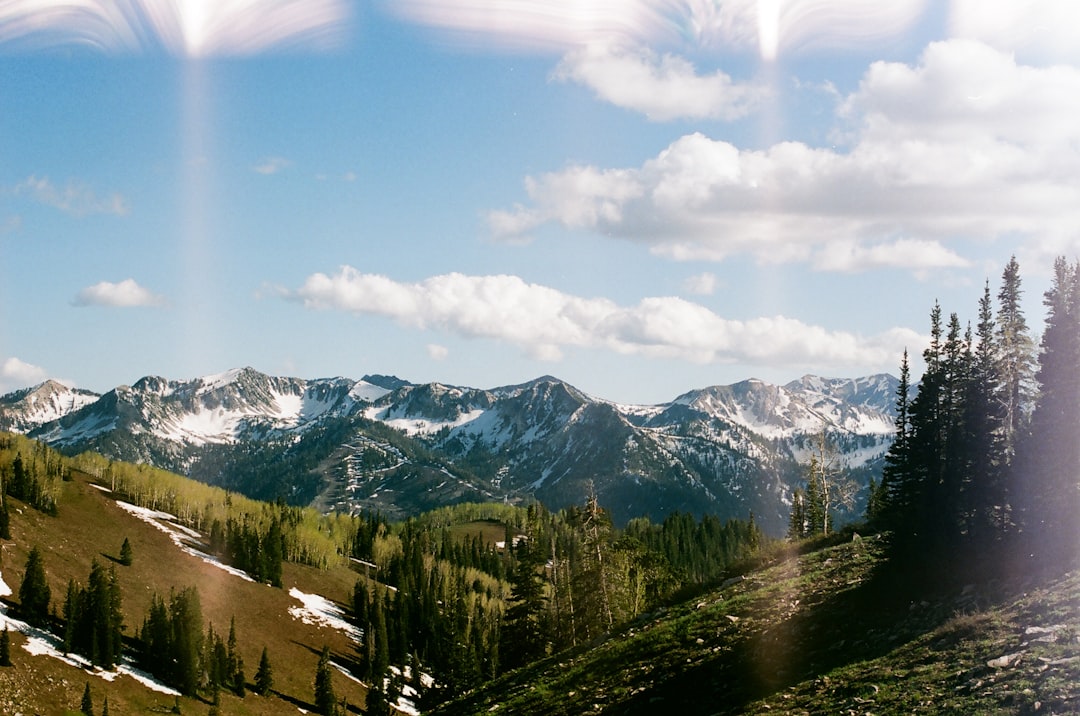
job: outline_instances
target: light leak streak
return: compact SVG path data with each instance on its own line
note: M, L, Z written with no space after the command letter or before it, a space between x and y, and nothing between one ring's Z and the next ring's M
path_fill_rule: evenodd
M22 0L14 2L0 2L0 45L37 49L69 45L80 45L116 53L137 52L158 47L178 56L196 57L230 55L252 55L274 50L295 49L322 51L343 45L351 15L351 4L345 0L132 0L126 3L109 0Z

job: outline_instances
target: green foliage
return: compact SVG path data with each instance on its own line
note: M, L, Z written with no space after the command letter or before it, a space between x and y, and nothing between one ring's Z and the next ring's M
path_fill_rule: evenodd
M33 626L44 628L49 624L49 608L51 597L51 592L46 575L42 555L36 544L31 550L28 556L22 581L19 590L20 607L19 612L27 623Z
M314 694L315 712L324 716L334 716L337 712L337 700L332 681L332 667L330 663L330 651L328 646L323 646L317 665L314 683Z
M54 516L58 513L57 496L65 472L61 455L42 443L31 441L22 436L6 435L0 438L0 481L4 493L46 514ZM24 458L24 452L30 457Z
M190 587L171 593L168 604L158 595L153 596L149 612L140 631L142 664L148 671L185 695L192 696L198 692L204 667L204 637L202 629L202 615L200 599L196 588Z
M874 520L892 531L893 556L898 563L933 569L979 566L997 572L1005 562L1065 569L1080 562L1080 374L1080 267L1057 260L1053 286L1045 295L1048 317L1038 361L1037 394L1032 415L1032 346L1019 302L1021 293L1018 266L1013 258L1004 272L996 321L993 316L988 285L979 301L978 344L969 327L965 332L955 312L944 325L939 304L931 312L931 342L923 356L927 367L914 399L908 403L905 392L897 395L897 438L888 455L883 479L885 499ZM906 391L907 363L905 354L901 384ZM1006 553L1023 557L1007 560Z
M10 634L6 622L3 629L0 633L0 667L12 667L10 645Z
M262 696L268 695L271 691L274 685L273 668L269 656L267 648L264 647L261 655L260 660L254 681L254 689L256 693Z
M86 656L94 665L109 670L119 661L123 646L122 640L123 622L120 589L115 567L107 571L94 559L91 569L87 588L83 589L73 581L69 583L63 608L64 624L64 645L66 650Z
M119 560L122 565L127 566L131 566L134 558L133 551L129 539L125 537L120 549Z
M86 716L94 716L92 697L89 682L87 682L81 699L80 712Z

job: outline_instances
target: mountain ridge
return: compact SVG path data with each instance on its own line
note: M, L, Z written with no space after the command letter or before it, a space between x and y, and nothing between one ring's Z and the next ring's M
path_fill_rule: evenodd
M32 412L29 397L56 388L40 386L0 398L0 427L24 433L69 453L95 449L113 458L145 462L263 498L322 504L326 509L378 509L405 516L419 507L464 500L541 501L554 510L580 502L593 491L608 504L617 523L643 514L658 520L674 511L745 517L751 512L773 533L783 529L789 493L799 482L809 436L826 430L846 465L863 485L877 476L892 434L892 400L898 381L887 373L850 379L807 376L780 386L756 379L692 390L657 405L628 405L596 398L550 374L517 384L484 389L433 382L418 384L387 375L310 379L270 376L247 366L184 381L149 375L95 397L88 391L64 393L51 412Z

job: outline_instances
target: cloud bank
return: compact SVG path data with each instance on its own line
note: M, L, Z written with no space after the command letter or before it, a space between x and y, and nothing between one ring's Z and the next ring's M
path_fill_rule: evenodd
M646 244L656 253L673 259L718 261L734 255L750 255L762 262L806 262L823 271L857 271L890 266L918 271L967 265L951 242L1023 238L1043 256L1080 251L1080 184L1080 122L1080 70L1065 65L1042 68L1020 65L1012 55L971 40L931 43L915 65L877 61L866 71L857 90L839 102L837 120L854 128L838 141L847 148L820 148L790 140L762 150L746 150L697 132L681 137L639 167L613 168L578 165L524 179L528 202L487 214L494 237L519 241L546 224L603 233Z
M93 306L112 307L152 307L164 305L164 298L139 285L135 280L129 278L118 283L103 281L80 290L73 301L73 305L81 307Z
M45 381L48 376L47 371L42 367L25 362L16 357L12 356L5 359L0 365L0 395L22 388L36 385Z
M832 331L781 316L757 318L747 321L725 319L697 303L674 297L649 297L628 308L603 298L582 298L509 275L469 276L456 273L435 276L418 283L401 283L381 275L364 273L346 265L333 275L318 273L309 276L301 287L281 294L311 309L334 310L387 317L415 329L436 329L468 338L487 338L512 343L537 359L560 360L566 347L608 350L621 354L683 360L699 363L750 363L758 365L833 367L890 367L906 345L922 345L922 339L913 331L899 328L868 338L841 331Z

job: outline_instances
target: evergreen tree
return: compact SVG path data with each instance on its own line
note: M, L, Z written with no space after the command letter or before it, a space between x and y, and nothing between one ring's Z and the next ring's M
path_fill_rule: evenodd
M964 438L968 451L971 483L965 497L964 510L969 517L969 536L973 543L985 543L994 539L1004 526L1006 509L1004 473L1006 460L1003 436L1004 417L1001 398L1003 390L996 338L996 324L994 320L989 283L987 282L979 303L977 341L971 361L971 373L966 400L967 416Z
M42 556L38 547L34 546L29 553L21 585L19 590L20 608L20 613L28 624L38 627L47 627L49 620L49 606L51 598L51 591L46 578Z
M267 648L264 646L254 681L254 688L255 692L262 696L269 694L273 687L273 671Z
M315 712L324 716L335 716L337 708L337 701L332 682L332 674L330 660L330 651L328 646L324 646L320 655L317 666L314 685Z
M546 648L542 624L544 602L543 587L538 570L543 563L542 555L532 547L530 540L521 539L514 549L516 565L511 577L511 592L501 631L499 651L505 668L510 669L525 665L545 654Z
M197 589L189 587L173 595L170 606L172 684L184 695L196 695L201 677L201 658L203 641L201 605Z
M10 525L10 516L7 499L1 487L0 490L0 539L11 540Z
M101 716L109 716L109 710L108 699L107 694L104 698L102 707Z
M133 551L129 539L125 537L120 550L119 560L122 565L129 566L133 563Z
M792 498L792 505L789 517L789 521L787 535L788 539L797 540L805 537L806 521L804 499L804 494L801 489L797 488L793 491Z
M0 634L0 667L7 667L12 666L10 646L10 634L7 624L5 623L3 630Z
M1043 335L1037 378L1041 390L1033 413L1030 439L1024 444L1023 473L1017 473L1016 499L1023 509L1022 519L1025 531L1024 552L1036 555L1040 567L1066 569L1078 563L1080 533L1080 380L1080 263L1071 265L1061 258L1055 261L1053 283L1043 299L1047 309L1046 328Z
M879 526L895 530L901 528L902 524L912 514L912 507L908 502L914 493L910 436L911 431L909 402L910 386L909 354L905 348L901 362L899 383L895 395L895 430L893 442L886 454L881 487L884 497L885 506L877 521Z
M1005 460L1012 461L1018 441L1025 431L1027 412L1031 405L1034 393L1035 352L1021 305L1022 290L1019 266L1014 256L1010 260L1003 273L1001 286L998 296L999 305L996 330L1000 364L999 369L1002 386L1001 396L1003 415L1002 438Z
M81 700L80 712L86 716L94 716L91 692L89 682L86 682L85 688Z

